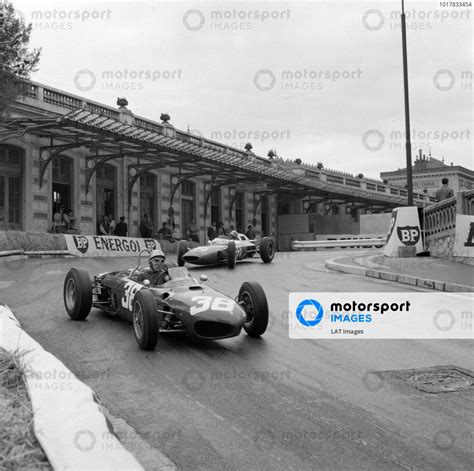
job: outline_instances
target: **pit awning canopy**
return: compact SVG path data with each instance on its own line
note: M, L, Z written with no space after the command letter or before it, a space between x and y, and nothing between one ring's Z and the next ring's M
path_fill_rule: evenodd
M42 161L46 162L66 149L85 148L88 152L88 183L94 171L108 160L135 156L136 162L128 166L137 169L136 175L155 168L170 167L177 170L176 174L180 180L197 177L208 177L213 187L246 183L260 188L259 193L291 194L296 197L313 196L321 199L346 201L369 205L377 205L389 208L408 204L406 198L396 195L338 184L324 182L313 176L309 177L303 168L293 170L273 160L259 157L250 152L243 151L178 130L168 124L154 123L130 117L129 122L84 109L76 109L58 118L40 117L21 117L11 118L1 123L0 142L26 134L32 134L41 138Z

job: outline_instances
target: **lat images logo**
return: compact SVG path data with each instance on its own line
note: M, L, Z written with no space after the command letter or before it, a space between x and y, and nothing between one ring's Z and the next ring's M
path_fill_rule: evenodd
M313 299L305 299L298 304L296 311L296 316L299 322L304 326L308 327L312 327L320 323L324 315L324 311L322 305L317 301Z

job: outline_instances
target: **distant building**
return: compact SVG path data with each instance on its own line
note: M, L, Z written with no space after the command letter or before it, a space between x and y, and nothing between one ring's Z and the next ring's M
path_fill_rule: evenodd
M474 188L474 172L462 166L454 165L447 165L442 161L430 156L422 155L422 151L420 150L412 168L413 178L413 190L416 192L424 192L433 197L436 192L442 185L441 180L446 176L449 180L449 187L453 189L454 193L464 190L468 190ZM380 173L381 179L388 181L388 184L396 185L404 188L406 184L406 168L393 171Z

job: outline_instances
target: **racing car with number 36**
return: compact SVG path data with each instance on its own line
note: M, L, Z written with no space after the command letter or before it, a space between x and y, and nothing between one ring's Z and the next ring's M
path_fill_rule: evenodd
M63 290L65 309L72 320L85 320L93 307L100 309L112 316L116 316L132 322L135 338L140 348L146 350L154 350L160 334L171 332L184 332L196 339L223 339L240 335L242 327L250 337L260 337L265 331L268 324L268 304L264 290L257 281L242 282L238 295L234 299L202 283L208 279L205 275L201 275L200 282L193 278L185 267L168 267L169 280L157 286L151 286L148 280L139 283L136 278L145 269L140 267L140 253L137 267L119 271L99 274L91 280L86 270L71 268L66 276Z
M263 237L258 245L256 241L248 239L246 235L238 233L235 240L224 237L218 237L208 242L209 245L192 248L188 248L186 241L181 240L178 247L178 252L177 261L179 266L184 266L185 262L197 265L207 265L226 264L230 268L234 268L237 261L259 254L264 263L271 263L275 254L275 243L271 237Z

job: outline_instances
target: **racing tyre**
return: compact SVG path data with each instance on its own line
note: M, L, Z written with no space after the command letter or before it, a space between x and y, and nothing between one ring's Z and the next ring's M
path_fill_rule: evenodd
M156 346L158 340L159 330L159 317L157 313L157 306L153 294L147 290L141 290L137 292L134 300L132 310L133 326L135 338L140 348L144 350L153 350Z
M239 302L241 302L247 314L247 319L244 323L243 326L248 335L252 337L259 337L266 331L269 316L267 299L264 290L258 282L254 281L244 282L241 286L238 297Z
M71 268L66 276L64 284L63 295L65 307L68 314L72 320L85 320L90 312L92 305L92 284L89 275L86 270Z
M260 254L261 258L264 263L269 263L273 260L275 253L275 244L272 238L270 237L265 237L261 240L260 247Z
M236 264L237 254L236 245L234 241L229 241L227 248L227 262L228 268L234 269L232 268L234 268Z
M187 242L183 240L182 239L179 243L178 247L177 262L180 267L184 266L185 262L183 258L182 259L183 255L187 252Z

